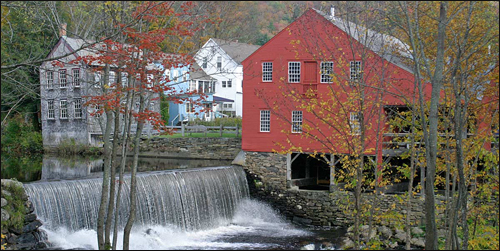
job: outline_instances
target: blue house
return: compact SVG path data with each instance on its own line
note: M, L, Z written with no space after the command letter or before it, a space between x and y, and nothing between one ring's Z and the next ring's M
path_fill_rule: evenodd
M195 104L200 97L200 95L195 94L188 97L188 101L178 104L173 101L169 102L169 118L167 126L178 125L181 123L187 123L198 118L205 121L210 121L219 117L225 117L223 103L226 102L235 102L232 100L216 96L213 95L215 91L216 79L206 74L197 63L191 64L193 65L174 68L165 71L165 75L167 75L169 80L168 84L176 90L174 91L187 92L197 91L208 96L200 105ZM206 112L201 110L209 110Z

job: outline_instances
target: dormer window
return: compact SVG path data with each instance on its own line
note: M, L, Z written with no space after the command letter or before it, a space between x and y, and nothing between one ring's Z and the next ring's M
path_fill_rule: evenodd
M221 71L222 69L222 58L221 56L217 56L217 71Z

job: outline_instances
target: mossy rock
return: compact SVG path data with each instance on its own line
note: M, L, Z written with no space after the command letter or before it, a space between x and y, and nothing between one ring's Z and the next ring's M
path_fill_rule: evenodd
M26 210L25 202L27 201L28 197L21 182L16 180L2 179L1 182L1 193L2 197L8 202L1 210L4 211L9 215L8 219L2 219L1 224L2 229L14 228L19 229L23 227Z

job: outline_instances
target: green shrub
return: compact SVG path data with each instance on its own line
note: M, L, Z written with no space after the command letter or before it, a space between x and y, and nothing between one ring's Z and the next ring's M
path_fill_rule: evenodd
M2 146L2 152L14 153L26 155L27 154L39 153L43 152L43 140L41 132L35 130L31 124L22 122L22 118L16 117L9 121L4 130L2 130L1 144Z

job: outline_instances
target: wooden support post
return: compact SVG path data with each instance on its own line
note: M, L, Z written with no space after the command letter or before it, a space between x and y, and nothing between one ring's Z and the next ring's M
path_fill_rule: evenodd
M185 124L181 122L181 131L183 138L185 135Z
M223 126L224 125L220 124L220 137L224 136L223 135Z
M240 125L236 124L236 137L239 137L239 126Z

